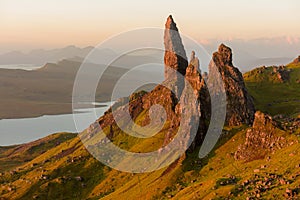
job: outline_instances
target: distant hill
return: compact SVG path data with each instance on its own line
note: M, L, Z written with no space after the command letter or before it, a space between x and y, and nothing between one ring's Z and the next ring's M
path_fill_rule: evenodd
M88 46L90 47L81 48L74 46L67 46L67 47L59 49L60 48L56 49L46 50L42 49L32 50L31 52L27 53L23 53L18 51L14 51L10 52L0 55L0 64L4 65L5 64L26 64L43 65L49 62L57 62L60 60L65 59L84 58L88 53L94 49L94 47ZM115 55L115 54L112 50L106 49L103 49L99 50L103 56L108 56Z
M272 115L283 114L290 116L296 116L300 114L300 63L291 63L287 65L279 67L277 66L263 67L257 68L246 73L244 75L245 82L247 87L254 99L255 104L258 109L268 113Z
M65 60L63 60L57 63L48 63L38 70L28 71L22 70L0 69L0 91L1 95L0 104L0 118L17 118L37 116L48 114L72 113L72 94L73 86L76 74L81 64L80 62ZM124 69L114 67L110 67L110 72L106 73L105 83L102 88L102 91L99 91L98 96L98 100L101 99L103 101L109 99L103 91L108 90L112 87L112 81L116 79L119 75L124 73ZM95 65L95 67L105 67L100 65Z
M77 72L82 63L75 59L75 61L69 60L62 60L56 63L48 63L39 69L30 71L9 69L0 69L0 91L1 95L0 102L0 119L7 118L16 118L40 116L47 114L53 114L72 113L72 94L74 82ZM103 102L111 100L111 91L113 91L115 82L125 73L129 70L124 67L128 66L132 63L137 64L142 63L143 59L153 60L152 58L145 56L133 58L131 55L122 59L126 65L122 68L120 67L110 66L101 80L96 95L96 101ZM144 72L137 70L129 75L126 82L121 86L127 88L131 88ZM150 69L147 73L149 77L152 77L152 80L157 80L160 76L156 74L160 73ZM104 65L88 63L88 66L96 68L104 68Z
M279 57L277 58L258 58L250 60L248 59L241 60L237 60L236 64L241 67L242 72L246 72L255 68L259 66L264 66L281 65L285 65L289 63L292 59L293 58L283 57Z

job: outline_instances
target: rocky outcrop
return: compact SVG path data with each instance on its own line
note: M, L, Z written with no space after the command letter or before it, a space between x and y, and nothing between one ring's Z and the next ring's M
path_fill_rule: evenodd
M164 37L165 51L164 61L165 67L165 78L164 82L157 86L149 93L144 92L136 93L127 98L119 101L107 112L98 121L102 129L109 126L107 134L111 140L115 136L115 132L121 132L115 129L125 129L116 122L121 121L124 126L133 126L131 120L138 123L142 127L154 124L159 124L166 120L162 131L164 134L163 147L170 143L180 130L184 133L184 139L188 138L184 145L182 140L178 147L186 148L187 143L192 143L191 150L202 143L207 130L211 115L211 100L220 98L225 99L225 95L218 95L219 92L226 93L228 105L227 108L227 124L232 125L239 125L245 123L251 123L253 119L254 111L252 100L248 94L241 74L238 69L232 65L232 56L231 49L221 44L218 52L214 53L212 63L215 67L210 66L210 72L207 78L209 83L213 85L220 84L225 84L224 91L209 91L204 79L199 68L199 60L193 51L188 65L186 54L177 28L172 16L169 16L166 23L166 28ZM166 115L164 119L157 109L152 108L158 105L162 106ZM129 115L124 116L124 111L129 111ZM214 77L219 77L221 73L221 78L215 81ZM96 132L91 129L91 133Z
M282 83L286 82L290 80L290 73L294 70L282 65L280 66L270 66L268 67L264 66L251 70L251 71L244 74L244 78L246 81L255 82L261 82L261 83L265 82L278 83Z
M300 62L300 54L295 60L294 58L293 64L299 64Z
M192 144L190 149L194 149L196 145L198 145L202 142L206 132L207 128L205 122L208 119L209 115L210 108L209 93L205 82L201 75L201 72L199 66L199 59L195 55L194 50L191 54L191 59L189 64L186 70L185 79L185 86L181 96L179 104L178 103L176 111L180 110L180 115L185 115L186 119L180 125L182 129L187 130L188 133L193 131L197 132L196 136ZM190 112L186 113L187 107L189 107ZM198 127L192 127L197 123L198 123ZM192 129L197 128L197 131ZM189 93L193 92L193 94Z
M174 72L177 71L181 74L185 75L188 64L186 53L177 27L171 15L167 18L167 21L165 25L164 41L165 51L164 59L165 67L165 79L173 79L175 75Z
M208 84L223 84L226 92L227 98L227 107L226 124L232 126L244 124L250 124L253 122L255 110L252 98L248 93L241 73L237 68L233 66L232 61L232 53L231 49L223 44L221 44L218 49L218 51L213 54L212 62L210 64L209 69ZM223 83L215 83L215 80L218 75L220 72ZM213 91L216 93L221 91ZM215 68L216 66L217 70Z
M278 130L277 123L273 121L272 117L259 111L255 112L255 119L252 128L247 129L245 143L239 146L237 151L235 153L235 159L240 160L250 161L264 158L267 154L279 149L283 148L286 144L285 138L281 136L281 130Z
M290 75L290 69L288 69L284 66L278 66L280 67L274 66L273 67L273 72L276 76L276 78L277 78L279 82L283 83L289 80L290 76L289 73Z

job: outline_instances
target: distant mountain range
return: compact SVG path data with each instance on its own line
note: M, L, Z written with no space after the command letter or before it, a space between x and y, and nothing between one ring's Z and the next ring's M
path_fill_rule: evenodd
M19 51L14 51L10 52L0 55L0 64L29 64L42 65L51 62L56 62L63 59L68 59L78 61L82 61L83 58L88 55L89 52L95 48L90 46L89 47L81 48L74 46L68 46L64 48L53 49L49 50L39 49L33 50L27 54ZM101 54L105 55L106 56L110 56L115 54L112 50L108 49L101 49Z
M218 44L223 43L230 46L234 49L234 56L233 61L243 73L257 67L265 65L267 66L274 65L286 65L299 54L299 44L298 40L293 40L287 37L279 37L277 38L267 38L247 40L243 40L235 39L231 40L227 39L224 40L214 39L200 42L210 55L215 49ZM63 48L51 49L50 50L40 49L33 50L27 54L20 51L13 51L6 53L0 55L0 65L17 64L22 64L43 65L50 62L55 63L63 59L81 62L92 50L96 49L92 46L82 48L71 45ZM148 52L149 54L127 56L125 60L122 57L122 62L114 65L116 66L128 68L128 66L132 64L132 58L140 60L144 63L148 61L152 62L157 60L157 63L161 63L164 54L158 55ZM97 49L95 53L101 57L97 60L102 60L102 64L115 58L118 54L114 50L107 48L103 49ZM202 63L207 63L210 61L202 59ZM203 66L203 70L207 71L206 66Z

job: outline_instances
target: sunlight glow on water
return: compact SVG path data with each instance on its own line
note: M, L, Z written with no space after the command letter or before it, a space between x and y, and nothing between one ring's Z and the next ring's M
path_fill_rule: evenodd
M62 114L60 115L45 115L40 117L32 118L10 119L4 119L0 120L0 146L4 146L23 143L30 142L35 140L46 136L53 133L62 132L70 132L75 133L77 132L76 127L73 120L73 114ZM77 125L79 132L87 128L95 121L96 117L98 118L104 114L111 104L110 101L106 103L95 103L95 105L100 105L104 107L95 108L96 116L89 113L94 112L94 108L84 109L77 110L76 114L81 120L79 128Z
M0 69L20 69L24 70L29 71L35 70L40 68L43 66L38 66L30 64L10 64L8 65L0 65Z

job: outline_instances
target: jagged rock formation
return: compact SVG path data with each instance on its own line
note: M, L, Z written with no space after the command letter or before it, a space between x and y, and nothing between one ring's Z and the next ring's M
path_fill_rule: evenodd
M166 80L170 78L173 79L175 75L174 74L174 70L177 71L183 75L185 75L188 64L186 53L177 27L171 15L167 18L167 21L165 27L164 39L165 51L164 59L165 67L165 78Z
M189 66L185 51L177 28L172 16L169 16L166 23L166 28L164 37L165 51L164 61L165 63L165 80L162 84L157 86L149 93L145 92L133 95L128 99L118 101L106 114L97 121L103 130L106 126L115 127L115 122L122 119L124 125L129 124L129 119L124 119L123 112L128 110L133 122L142 112L145 113L143 118L139 120L139 125L146 126L153 120L158 120L157 124L163 120L155 110L151 109L154 105L162 105L166 113L166 121L170 124L164 130L164 137L163 146L167 145L177 133L179 127L184 130L186 138L190 137L190 133L194 130L197 134L196 139L192 146L195 147L196 144L200 144L203 138L207 128L205 122L208 118L210 109L209 94L205 82L201 75L199 67L199 60L193 51ZM115 136L113 132L108 134L110 139ZM95 134L95 130L94 132L91 127L90 133ZM193 125L199 120L198 126ZM156 117L151 119L151 115ZM128 105L124 102L129 101ZM179 72L179 75L175 73L173 72ZM112 111L112 110L114 110L114 117ZM184 147L185 144L180 144Z
M237 68L233 66L232 61L232 53L231 49L223 44L221 44L218 49L218 51L213 54L212 62L210 64L209 69L208 84L223 84L226 92L227 98L227 107L226 124L231 126L240 125L245 123L250 125L253 121L254 115L255 110L252 98L248 93L241 73ZM215 83L216 80L214 80L217 75L216 73L220 73L223 81L223 83ZM216 66L217 70L213 68ZM218 92L217 90L212 92Z
M259 111L255 112L255 119L253 125L253 127L248 129L246 133L246 139L244 144L240 145L235 153L235 159L249 161L257 159L261 159L265 157L269 153L282 148L286 145L286 141L284 137L281 136L281 130L278 129L276 122L273 121L272 117Z
M198 145L202 142L204 137L207 130L207 127L205 123L209 116L210 107L209 94L206 84L204 80L201 75L199 67L199 59L195 56L195 52L193 50L191 54L191 59L189 64L186 70L185 79L185 86L181 96L179 104L177 106L177 110L180 110L182 115L188 116L189 118L188 120L184 120L184 124L180 124L181 128L182 128L188 132L194 131L197 132L196 138L192 144L191 149L194 149L196 145ZM184 111L186 107L190 107L191 113L185 113ZM198 124L199 122L198 127L192 127L199 118ZM192 90L194 94L192 96L189 90ZM193 130L193 128L197 128L199 130Z
M218 91L209 91L199 68L199 60L195 55L194 50L191 54L190 64L187 64L186 55L177 27L170 15L167 20L164 41L166 51L164 59L165 65L165 80L162 84L157 86L150 92L140 92L118 102L107 112L98 121L102 129L109 127L108 138L112 139L115 135L116 129L125 129L121 125L130 127L131 119L134 123L138 118L138 124L143 127L152 124L158 124L166 120L166 125L163 130L164 135L164 140L161 146L166 146L175 136L179 130L184 130L185 134L184 138L191 138L188 141L192 143L191 150L202 143L207 130L211 115L211 95L218 99ZM239 70L232 65L232 56L231 49L221 44L218 52L214 53L212 63L216 67L210 66L210 72L208 76L208 82L214 85L224 83L227 96L227 124L232 125L239 125L245 123L249 124L253 121L254 109L252 100L248 94L244 84L243 78ZM156 105L160 105L164 108L166 115L165 119L155 109L151 109ZM215 83L212 77L217 77L217 73L222 78L218 79L219 83ZM90 133L94 134L99 130L91 128ZM192 136L191 133L196 133L195 139L191 141ZM124 111L129 111L129 115L124 116ZM115 123L122 120L122 125ZM184 149L186 144L180 144ZM114 117L112 111L114 109ZM196 126L194 125L199 122Z

